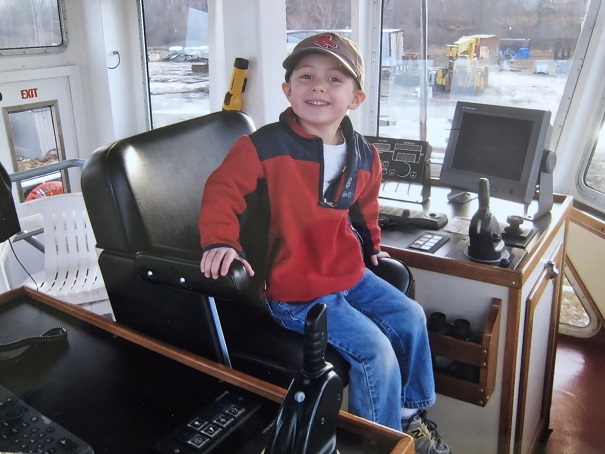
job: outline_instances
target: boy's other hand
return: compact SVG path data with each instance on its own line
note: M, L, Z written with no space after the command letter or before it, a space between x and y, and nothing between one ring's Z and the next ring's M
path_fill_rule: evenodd
M377 254L371 256L370 258L372 265L377 266L378 266L378 259L384 257L390 257L390 255L388 252L382 251Z
M227 275L230 266L233 260L238 260L243 264L249 276L253 276L254 272L249 262L242 258L233 248L227 247L220 247L204 251L200 265L201 272L208 278L218 279L219 275L223 276Z

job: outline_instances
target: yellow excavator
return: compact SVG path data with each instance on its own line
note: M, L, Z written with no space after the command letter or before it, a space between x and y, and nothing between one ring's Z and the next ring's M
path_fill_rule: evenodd
M475 52L480 40L478 37L462 37L453 44L447 45L448 53L448 67L440 67L435 70L433 74L433 86L436 91L447 92L454 92L457 94L479 94L487 87L488 81L488 67L484 65L478 65Z

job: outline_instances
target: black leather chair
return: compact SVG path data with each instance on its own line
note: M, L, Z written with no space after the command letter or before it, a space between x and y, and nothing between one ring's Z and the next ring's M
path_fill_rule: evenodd
M12 184L8 173L1 162L0 165L0 243L5 241L21 230L20 224L16 210L15 204L12 195Z
M302 364L302 336L284 329L271 319L257 294L257 283L251 280L240 263L235 262L229 275L216 280L205 278L198 269L201 256L197 223L205 180L220 163L237 138L254 130L254 125L244 113L233 111L222 111L153 130L118 141L95 151L82 170L82 190L98 247L102 249L99 263L117 322L192 352L220 362L286 388ZM244 247L256 271L265 246L262 241L263 211L259 205L256 219L248 220L242 234ZM380 267L403 292L411 289L411 275L404 265L394 260L383 260ZM329 347L326 356L346 384L348 365L335 350Z

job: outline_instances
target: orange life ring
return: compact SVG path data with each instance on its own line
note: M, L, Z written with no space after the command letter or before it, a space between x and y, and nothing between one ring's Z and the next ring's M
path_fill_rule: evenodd
M29 201L43 197L56 195L63 194L63 186L62 182L58 181L49 181L40 184L31 190L25 199L25 201Z

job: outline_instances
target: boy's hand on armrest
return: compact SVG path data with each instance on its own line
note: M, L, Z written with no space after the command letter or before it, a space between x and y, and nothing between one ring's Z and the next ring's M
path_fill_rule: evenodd
M249 262L242 258L233 248L227 247L220 247L204 251L200 265L201 272L208 278L218 279L219 275L224 276L228 274L231 263L235 260L240 261L244 266L249 276L253 276L254 272Z
M390 255L388 252L382 251L377 254L371 256L370 258L372 265L377 266L378 266L378 259L384 257L390 257Z

